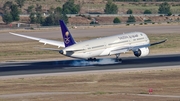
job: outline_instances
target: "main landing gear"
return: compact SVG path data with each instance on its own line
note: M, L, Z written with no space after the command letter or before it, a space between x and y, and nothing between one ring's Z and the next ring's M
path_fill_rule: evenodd
M97 61L97 59L95 58L89 58L86 60L91 61Z
M122 62L122 59L118 57L120 57L120 54L115 54L116 56L116 60L114 61L118 62Z

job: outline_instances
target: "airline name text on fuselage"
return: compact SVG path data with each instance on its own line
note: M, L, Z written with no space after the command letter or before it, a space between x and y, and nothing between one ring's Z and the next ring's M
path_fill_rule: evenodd
M132 35L126 36L128 35L124 36L120 36L118 37L121 41L123 39L134 38L138 37L138 34L134 35Z

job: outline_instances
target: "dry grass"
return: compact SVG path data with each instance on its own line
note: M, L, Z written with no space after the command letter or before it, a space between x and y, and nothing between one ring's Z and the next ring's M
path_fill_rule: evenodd
M180 39L180 34L178 33L170 33L166 34L148 34L148 36L150 39L151 43L153 42L157 42L157 40L162 40L166 38L168 39L167 42L166 42L162 44L157 45L150 47L150 50L152 54L159 54L157 53L165 54L170 53L168 54L176 53L180 53L180 43L179 45Z
M110 100L117 101L121 100L126 101L130 101L134 100L138 101L143 99L143 101L150 101L154 100L159 101L179 101L180 98L167 97L163 97L139 96L135 94L148 94L148 89L153 87L153 95L173 95L180 96L180 68L175 68L173 69L151 70L140 70L125 72L107 73L93 74L76 74L56 76L44 76L19 78L7 79L0 79L0 100L5 101L23 100L40 101L78 101L92 101L92 99L99 101L108 101ZM70 93L75 92L85 92L81 94L65 94L68 92ZM43 91L50 94L41 94L33 95L33 93L43 93ZM5 98L1 97L1 95L5 95L7 94L11 94ZM13 94L20 94L19 96L13 96ZM31 93L23 96L20 95L27 93ZM61 92L63 94L58 94ZM86 92L90 93L85 93Z

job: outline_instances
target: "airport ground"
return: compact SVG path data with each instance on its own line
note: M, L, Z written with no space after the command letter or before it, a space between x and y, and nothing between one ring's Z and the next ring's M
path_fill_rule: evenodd
M90 27L84 26L86 27L79 27L76 29L70 29L71 32L75 38L77 42L90 39L96 38L113 35L121 33L124 33L136 31L140 31L146 33L150 39L151 42L155 42L168 38L168 41L165 43L151 47L150 48L150 54L168 54L168 53L172 54L179 53L180 47L179 41L180 37L180 33L179 24L174 24L176 25L167 24L169 25L158 25L138 26L128 26L124 25L118 26L106 26ZM15 36L8 34L8 31L3 30L0 34L0 43L1 41L0 48L1 48L0 55L0 61L9 61L26 60L43 59L47 59L47 58L52 59L67 58L57 53L59 52L46 51L39 49L44 47L53 48L58 48L48 45L44 45L41 43L27 39ZM10 30L11 32L15 32L31 36L56 40L62 40L61 37L61 33L58 26L58 28L47 29L27 30L29 31L23 30ZM126 54L122 54L122 56L129 56L127 55L133 56L132 52Z
M88 101L92 101L92 99L98 101L153 101L151 100L160 101L180 101L180 71L179 67L167 67L169 68L151 69L153 68L145 69L134 69L128 70L124 69L111 71L101 72L103 71L89 72L70 73L64 74L45 74L40 76L36 75L30 76L29 77L23 76L14 77L14 76L3 78L0 79L0 100L3 101L25 101L23 100L32 101ZM153 90L152 95L148 92L151 87Z
M159 101L180 101L180 70L179 66L166 66L155 68L146 68L146 69L135 67L132 69L121 69L112 71L108 70L104 72L104 71L85 72L69 73L65 74L61 73L56 73L51 75L47 74L40 75L36 74L37 75L33 74L29 76L25 75L0 77L0 100L5 101L17 101L21 100L40 101L85 101L90 101L94 100L101 101L122 101L150 101L154 100ZM171 54L175 53L178 55L180 52L179 44L180 38L180 29L179 25L161 26L138 26L109 28L89 29L72 29L70 30L78 41L83 40L104 36L135 31L141 31L147 33L153 43L154 42L159 40L163 40L164 38L168 38L168 42L157 46L151 47L151 55L158 54ZM0 34L1 42L1 56L1 61L26 61L38 59L44 59L51 58L49 59L64 58L58 53L46 51L42 51L33 48L43 46L37 42L31 41L21 38L2 33ZM24 33L27 35L30 35L45 38L56 39L61 40L57 36L61 37L59 30L52 30L44 32L42 31L34 32L36 31ZM148 89L153 88L153 93L149 95ZM128 56L133 56L133 54L129 53ZM126 57L125 53L122 57ZM18 32L21 33L25 32Z

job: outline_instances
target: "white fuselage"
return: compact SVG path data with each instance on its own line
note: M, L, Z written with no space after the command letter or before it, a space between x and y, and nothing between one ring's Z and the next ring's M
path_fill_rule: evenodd
M143 45L149 44L149 39L146 34L145 34L141 32L132 32L130 33L122 34L106 37L94 39L77 43L64 49L63 50L63 54L70 57L79 58L87 59L92 57L105 56L127 52L129 47L133 47Z

